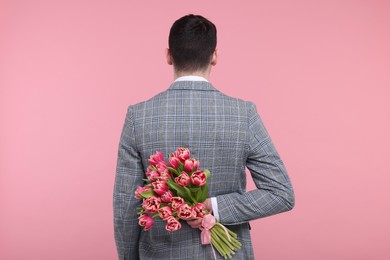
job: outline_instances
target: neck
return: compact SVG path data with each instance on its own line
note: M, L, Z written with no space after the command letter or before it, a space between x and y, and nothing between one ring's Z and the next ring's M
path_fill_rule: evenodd
M177 71L175 69L174 74L174 80L175 80L180 77L185 76L199 76L205 78L207 80L209 80L210 72L210 68L209 68L204 71L195 71L193 72Z

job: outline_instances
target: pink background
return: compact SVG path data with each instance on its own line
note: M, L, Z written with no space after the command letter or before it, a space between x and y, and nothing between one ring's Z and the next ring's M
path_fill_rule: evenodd
M255 102L290 175L296 192L296 207L290 212L252 222L252 233L256 258L269 260L292 259L302 260L343 259L390 259L390 197L389 178L390 116L390 6L388 1L185 1L58 1L44 0L32 1L2 0L0 6L0 260L33 259L45 260L90 259L116 259L112 214L112 196L118 145L127 107L166 89L172 81L172 67L166 65L164 55L169 29L174 20L188 13L203 14L218 26L219 63L212 72L211 82L224 93Z

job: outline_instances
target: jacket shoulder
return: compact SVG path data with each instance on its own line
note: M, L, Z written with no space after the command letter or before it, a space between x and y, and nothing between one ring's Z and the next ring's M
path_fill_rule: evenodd
M163 91L148 99L134 104L128 105L127 110L133 111L133 113L137 113L137 111L143 111L148 107L149 107L153 104L158 100L160 99L165 95L167 91Z
M245 108L248 110L256 110L256 105L251 101L246 100L239 98L231 96L228 95L222 92L219 92L222 98L228 102L229 102L233 105L235 105L241 108Z

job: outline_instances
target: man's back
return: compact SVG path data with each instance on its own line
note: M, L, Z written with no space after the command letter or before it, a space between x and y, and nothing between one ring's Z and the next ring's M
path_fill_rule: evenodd
M174 151L179 147L188 147L191 151L191 156L200 161L202 169L210 169L211 177L209 181L209 197L217 197L221 224L227 224L232 231L236 232L242 244L242 249L236 253L234 259L252 259L253 255L248 222L253 219L272 214L274 210L278 212L288 210L290 206L287 201L275 208L275 204L268 208L259 193L246 193L246 178L245 167L250 168L256 184L260 189L260 184L273 186L276 194L280 192L282 196L288 197L289 182L283 165L278 156L266 131L259 120L256 110L252 103L229 97L216 90L210 83L203 81L179 81L172 84L170 88L147 101L128 107L127 121L132 133L134 146L139 154L139 174L146 172L149 156L160 150L165 155ZM200 240L200 231L184 224L181 230L172 233L165 231L165 222L156 219L155 225L147 232L141 231L139 239L139 253L141 259L212 259L211 246L202 246ZM257 162L259 150L263 150L260 156L268 164L262 165ZM136 183L132 180L138 175L129 176L128 183ZM265 180L265 175L270 175L272 182ZM135 217L133 225L138 225Z

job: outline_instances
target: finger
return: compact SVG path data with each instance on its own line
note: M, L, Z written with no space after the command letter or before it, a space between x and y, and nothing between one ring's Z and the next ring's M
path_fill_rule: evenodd
M201 226L198 224L191 224L189 225L193 228L198 228Z
M200 227L200 225L202 220L200 219L194 219L192 220L187 220L187 222L191 227L196 228Z
M197 220L188 220L187 223L192 227L199 225L198 224Z

